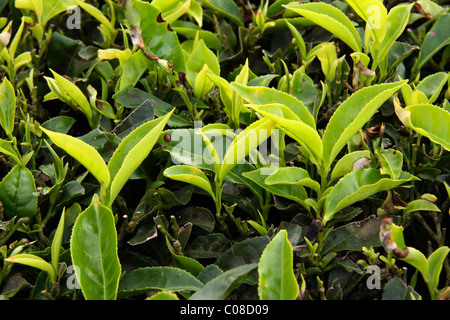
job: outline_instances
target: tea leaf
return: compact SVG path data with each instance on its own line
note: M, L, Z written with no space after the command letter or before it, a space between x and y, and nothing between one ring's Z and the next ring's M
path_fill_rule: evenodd
M111 180L109 171L103 159L96 149L79 139L68 135L51 131L41 127L42 131L47 134L54 143L82 164L98 181L103 187L108 188Z
M429 104L419 104L411 105L405 108L402 108L397 97L394 101L395 111L398 117L406 127L410 128L434 142L441 145L447 150L450 150L450 113L442 108Z
M136 170L149 154L157 140L158 140L163 129L173 112L173 110L165 116L148 122L140 126L134 130L125 138L124 138L115 151L108 164L108 168L111 179L111 187L108 205L112 203L133 172Z
M3 179L0 183L0 201L4 207L4 214L9 220L15 216L22 217L32 217L36 215L38 203L37 202L37 198L34 194L36 191L36 187L34 178L30 170L17 164L11 170Z
M306 4L282 6L301 15L335 35L343 41L356 52L362 52L362 45L359 34L353 24L343 12L331 5L324 3L304 3Z
M10 257L4 260L11 263L17 263L33 267L45 271L48 275L51 283L54 283L56 279L56 273L52 266L42 258L32 254L22 253Z
M177 292L180 291L197 291L203 288L203 283L198 280L192 275L186 271L177 268L169 267L147 267L143 268L139 268L132 271L121 280L120 283L118 297L123 298L144 293L153 290L165 290Z
M223 181L227 173L235 166L240 163L243 163L243 159L262 142L270 137L272 130L275 126L274 122L268 119L260 119L249 126L236 137L228 149L223 159L223 162L220 168L219 176L219 180Z
M253 87L245 86L235 82L231 83L231 87L246 100L252 104L258 105L275 104L281 104L292 110L293 113L302 121L309 126L315 129L315 123L314 119L312 115L308 109L301 101L294 97L284 92L277 90L273 88L261 87Z
M258 266L259 278L258 293L261 300L293 300L297 298L299 293L299 287L293 271L293 250L291 245L288 240L286 230L280 230L276 236L270 241L262 255Z
M14 121L16 106L16 98L13 86L6 77L5 77L0 87L0 124L3 129L8 137L12 140L12 133L14 129Z
M428 258L428 273L430 281L431 287L435 290L437 289L439 282L440 274L443 266L444 260L450 251L450 249L446 246L442 246L434 251Z
M93 199L89 207L78 216L73 229L71 240L71 253L73 264L79 267L76 270L76 276L84 296L88 300L112 300L116 299L121 269L117 251L117 236L114 216L111 210L100 203L96 194Z
M397 82L370 86L359 90L348 98L340 105L331 118L323 135L323 159L326 170L328 172L333 161L337 155L352 137L356 133L366 124L376 111L386 100L406 83L406 80Z
M384 38L380 45L380 49L374 52L375 59L379 62L386 57L388 52L394 43L399 37L403 32L409 20L411 8L414 4L410 4L406 5L399 5L395 7L390 10L386 20L386 33Z
M323 223L326 224L333 216L338 211L358 201L365 199L371 195L376 193L394 188L406 182L417 178L403 171L398 180L393 180L384 175L382 175L378 169L363 169L354 171L344 176L332 189L325 201L323 216Z
M212 189L210 182L204 173L200 169L193 167L185 165L178 165L167 168L164 172L164 175L174 180L180 181L193 184L203 189L209 193L214 200L215 196Z
M369 41L368 43L370 37L373 37L375 42L375 50L377 50L379 45L383 40L385 36L386 32L387 11L382 2L375 0L345 0L355 11L362 19L366 21L366 25L365 44L367 49Z
M190 298L190 300L225 300L238 286L242 284L249 275L259 266L255 263L251 264L247 264L224 272L213 279L206 283L202 289L193 294Z
M438 51L450 43L450 35L448 31L448 26L450 23L450 13L447 13L440 16L425 37L423 42L419 53L419 57L414 67L419 71Z

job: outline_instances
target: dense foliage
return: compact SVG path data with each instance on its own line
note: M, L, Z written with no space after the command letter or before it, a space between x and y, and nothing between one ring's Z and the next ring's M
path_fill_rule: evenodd
M368 0L323 1L159 0L0 0L0 77L0 299L302 299L450 299L450 269L446 233L450 219L450 79L448 71L450 59L450 11L443 1L418 0L409 2Z

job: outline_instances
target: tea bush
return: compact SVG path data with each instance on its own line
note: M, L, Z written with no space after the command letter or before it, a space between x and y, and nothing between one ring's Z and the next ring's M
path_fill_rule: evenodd
M448 70L450 59L449 6L442 1L336 1L128 0L85 1L79 0L13 0L0 2L0 58L1 62L0 107L0 295L1 299L108 300L120 299L241 300L348 300L353 299L418 300L450 299L450 269L446 234L450 216L450 80Z

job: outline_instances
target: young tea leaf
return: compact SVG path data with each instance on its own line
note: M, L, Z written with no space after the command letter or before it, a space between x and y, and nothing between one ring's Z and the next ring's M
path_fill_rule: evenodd
M298 4L282 6L301 15L335 35L343 41L356 52L362 52L362 45L360 37L356 29L346 15L341 11L335 7L326 3L307 3L298 5Z
M121 272L121 267L118 256L117 232L116 232L114 215L110 209L100 203L97 195L94 195L92 202L88 208L79 215L74 225L71 240L71 253L73 264L77 266L76 271L76 276L84 296L88 300L115 300L117 296L118 285Z
M276 236L269 242L261 257L258 267L259 276L258 293L261 300L293 300L297 298L299 293L299 287L293 271L293 249L287 237L287 230L280 230Z
M215 196L212 189L210 182L204 173L200 169L193 167L185 165L178 165L167 168L164 172L164 175L174 180L180 181L192 184L199 187L203 189L209 193L214 200Z

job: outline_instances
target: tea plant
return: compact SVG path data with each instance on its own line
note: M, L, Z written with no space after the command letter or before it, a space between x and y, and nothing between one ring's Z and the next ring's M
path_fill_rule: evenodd
M108 300L127 299L169 300L240 299L282 300L403 299L449 299L450 268L448 254L450 133L448 4L426 0L411 2L366 0L321 2L204 0L10 1L0 4L0 235L0 299Z

